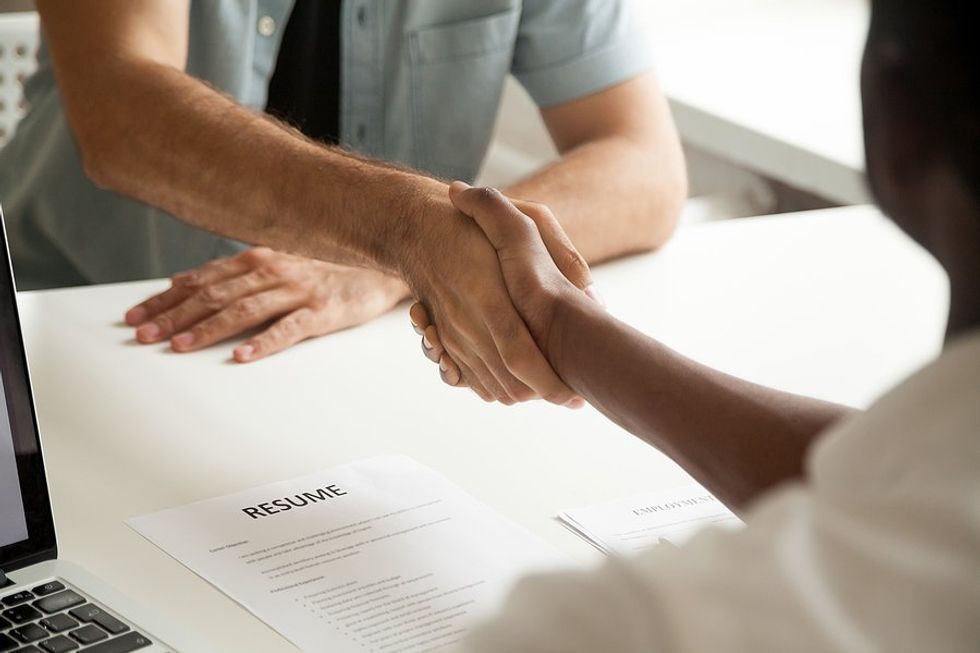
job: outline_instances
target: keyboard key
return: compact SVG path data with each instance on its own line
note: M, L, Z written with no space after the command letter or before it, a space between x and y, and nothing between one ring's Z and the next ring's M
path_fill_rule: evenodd
M65 589L65 587L61 582L55 581L51 581L33 589L34 594L40 597L46 596Z
M91 622L97 614L101 614L104 612L98 607L91 604L86 604L68 611L70 612L67 613L79 621L85 623Z
M32 645L27 646L16 650L12 653L43 653L40 649Z
M4 618L0 616L0 631L2 631L8 628L12 627L13 624L12 624Z
M84 623L96 623L111 634L116 635L123 633L130 629L127 625L104 611L100 608L91 604L87 604L69 611L69 614L76 619Z
M65 614L57 614L50 617L43 619L38 623L52 633L60 633L77 627L79 624L76 620Z
M78 645L69 639L61 635L58 635L51 639L40 643L41 648L49 653L66 653L69 651L73 651L78 649Z
M28 601L34 598L34 596L30 591L23 590L7 596L3 597L0 601L5 607L12 607Z
M107 639L108 635L95 625L88 625L71 632L70 636L81 644L86 645L95 643Z
M48 596L32 603L37 608L48 614L60 612L68 608L80 605L86 602L82 596L70 590L66 590L59 593Z
M40 619L43 615L31 606L25 604L7 610L2 613L3 617L17 625Z
M95 615L93 621L111 634L116 635L129 631L131 629L126 624L104 611L99 614Z
M148 638L136 632L132 632L127 634L85 649L85 653L128 653L152 645L152 641Z
M10 635L24 643L32 643L46 638L50 633L35 624L27 624L9 632Z
M21 645L6 635L0 633L0 652L12 651Z

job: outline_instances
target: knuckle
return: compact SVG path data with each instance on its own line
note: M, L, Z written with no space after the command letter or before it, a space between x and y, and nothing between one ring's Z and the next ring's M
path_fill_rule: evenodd
M173 312L168 312L157 316L154 321L162 333L173 333L176 329L176 320L174 319Z
M195 342L204 342L209 341L215 331L217 331L217 324L211 320L196 325L189 330L194 336Z
M238 255L241 261L254 265L259 265L265 262L273 255L273 251L266 247L257 247L245 251Z
M572 394L560 388L555 388L550 390L543 395L543 398L547 401L554 404L563 405L572 399Z
M489 205L496 205L507 201L501 191L492 187L483 187L476 190L478 196L478 200Z
M251 320L258 316L261 309L261 305L259 301L253 297L248 297L236 301L231 307L231 312L234 317L240 320Z
M457 354L463 350L460 342L454 333L448 333L442 335L441 341L444 348L449 352Z
M506 375L501 383L507 396L513 400L517 401L517 398L523 394L526 388L522 382L510 375Z
M301 331L301 327L298 320L292 317L287 317L278 323L275 328L270 331L270 335L277 340L281 341L288 340L292 340L298 337Z
M314 317L312 312L305 310L300 310L282 319L272 330L278 340L293 342L300 340L308 335L314 323Z
M209 285L202 288L196 292L196 298L204 307L215 310L224 306L227 297L225 292L217 285Z
M547 205L543 203L532 201L527 201L522 206L523 212L536 220L547 220L549 221L554 219L554 214L551 208Z
M589 277L591 273L590 269L585 260L577 250L570 248L564 254L564 268L576 276L580 279L584 279Z
M289 271L289 267L284 261L273 259L264 262L258 269L260 275L268 279L280 279L287 276Z
M479 398L485 402L490 403L493 401L492 397L486 390L479 386L471 385L471 389Z
M530 378L534 372L534 360L536 351L533 351L530 346L521 344L512 346L502 353L502 357L510 373L519 378Z
M503 317L511 307L496 306L488 313L492 316L489 321L488 326L495 339L498 341L498 345L506 351L513 347L513 343L522 333L524 327L523 322L513 316Z
M523 387L513 394L518 403L519 402L522 403L534 400L538 396L535 392L529 388Z
M163 303L163 298L158 295L147 300L137 306L136 308L141 308L147 312L151 316L157 313L162 309Z
M175 281L174 285L188 289L192 289L198 287L200 284L201 275L199 271L192 271L185 274Z

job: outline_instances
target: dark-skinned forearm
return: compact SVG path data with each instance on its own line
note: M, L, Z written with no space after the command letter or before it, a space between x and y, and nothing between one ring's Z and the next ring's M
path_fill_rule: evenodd
M668 454L723 501L736 510L779 482L802 477L804 456L816 436L851 411L847 407L769 389L708 368L681 355L619 321L591 302L574 298L559 305L548 346L548 355L557 372L569 386L618 424Z

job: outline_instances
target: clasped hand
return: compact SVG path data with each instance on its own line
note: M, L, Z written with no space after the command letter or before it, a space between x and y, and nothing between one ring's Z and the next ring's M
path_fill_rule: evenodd
M529 364L540 356L547 358L554 345L552 324L556 313L565 301L581 301L583 293L595 301L600 301L595 291L587 264L568 239L550 210L545 205L511 200L495 189L474 188L458 181L450 187L450 197L456 209L473 220L494 248L509 298L536 344L536 352L526 351L516 357L525 356ZM485 399L490 399L486 388L467 362L465 351L447 341L445 330L436 326L442 321L418 301L409 311L416 333L422 336L422 347L427 358L439 364L441 377L449 385L470 387ZM576 397L564 404L572 407L581 406L584 402Z

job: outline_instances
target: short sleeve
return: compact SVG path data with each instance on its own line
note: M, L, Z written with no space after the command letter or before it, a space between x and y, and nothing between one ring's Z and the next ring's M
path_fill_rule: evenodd
M643 73L653 66L653 58L648 36L639 28L633 0L524 0L515 50L512 72L540 107L545 107L569 101L604 89Z

